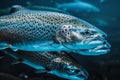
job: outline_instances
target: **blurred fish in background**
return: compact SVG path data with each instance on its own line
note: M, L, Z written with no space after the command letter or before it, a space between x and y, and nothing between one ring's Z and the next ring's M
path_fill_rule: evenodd
M106 0L100 0L101 4L102 3Z
M96 13L100 12L100 9L97 7L89 3L77 0L76 1L67 3L60 4L56 4L57 8L58 8L71 13L71 12L74 13L72 12L77 13L82 13L80 12L87 13Z
M27 3L26 1L26 8L33 10L41 10L46 11L44 10L49 11L59 12L62 13L69 14L69 13L60 9L50 6L43 6L37 5L28 1Z

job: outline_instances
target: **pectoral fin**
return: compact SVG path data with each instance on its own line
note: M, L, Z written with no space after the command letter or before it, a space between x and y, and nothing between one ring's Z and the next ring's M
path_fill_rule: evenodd
M10 47L12 50L16 52L17 50L18 52L18 49L10 45Z
M14 51L17 51L18 49L14 47L10 44L9 44L2 42L0 44L0 50L4 50L5 49L10 48Z
M7 43L0 43L0 50L3 50L9 47Z

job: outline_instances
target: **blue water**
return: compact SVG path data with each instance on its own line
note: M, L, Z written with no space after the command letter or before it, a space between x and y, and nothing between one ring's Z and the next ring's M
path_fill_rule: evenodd
M93 5L100 9L100 12L88 12L82 11L78 12L72 11L68 11L68 13L74 16L78 17L87 21L101 29L105 32L106 32L108 36L107 39L110 43L112 47L111 46L111 50L108 54L97 56L89 56L77 55L75 54L73 55L80 64L87 70L90 75L88 80L119 80L120 78L120 53L119 55L120 49L120 37L119 39L120 31L120 23L119 25L120 19L120 9L119 11L120 6L119 5L120 1L118 0L105 0L102 2L99 1L101 0L81 0L83 1ZM32 77L30 80L40 80L38 79L47 80L63 80L63 79L56 76L47 74L37 75L33 74L33 70L27 66L23 64L13 65L12 66L10 62L12 62L13 61L11 57L7 56L3 59L0 59L0 72L8 73L12 75L18 76L20 73L24 73L27 74ZM75 2L72 0L4 0L0 1L0 15L4 15L9 14L6 10L7 9L11 7L13 5L20 4L18 5L28 6L30 2L30 4L40 6L48 6L56 8L56 5L66 3ZM1 53L0 55L5 55ZM5 11L1 11L1 10L5 10ZM7 76L9 75L4 75Z

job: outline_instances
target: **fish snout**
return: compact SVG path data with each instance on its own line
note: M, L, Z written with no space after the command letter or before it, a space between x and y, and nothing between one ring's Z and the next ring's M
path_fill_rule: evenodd
M106 40L107 39L107 35L105 34L96 34L92 36L94 39L95 40Z
M104 47L102 48L109 49L110 49L111 46L106 40L104 41L103 42Z
M100 36L103 37L105 40L107 37L107 35L103 34Z
M98 36L98 40L100 38L102 40L106 40L107 39L107 35L105 34L101 34Z
M98 55L107 54L110 50L111 45L110 45L106 39L107 36L104 34L97 34L92 37L89 37L84 40L83 42L86 47L86 49L84 46L84 49L81 49L77 51L79 54L86 55Z
M105 34L100 34L96 36L95 39L96 40L98 40L102 42L101 46L102 44L104 48L109 49L111 46L106 39L107 39L107 35Z
M82 70L81 70L77 76L79 78L84 79L82 80L87 80L89 75L88 72L84 69Z
M73 69L73 66L72 69L69 69L69 73L68 74L70 76L70 80L87 80L89 75L88 72L86 71L87 70L81 67L78 68L78 67L74 67L74 69ZM70 67L69 67L70 68Z
M94 56L98 55L107 54L110 50L111 45L106 41L108 40L103 40L105 41L93 41L92 40L91 45L94 46L93 48L81 50L77 51L79 54L86 55L94 55Z

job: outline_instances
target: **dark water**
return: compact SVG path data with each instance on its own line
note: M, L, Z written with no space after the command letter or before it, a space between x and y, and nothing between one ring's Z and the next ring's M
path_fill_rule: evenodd
M75 16L83 19L89 22L98 27L104 31L108 34L108 40L110 43L112 47L111 46L111 50L108 54L97 56L81 56L83 55L76 56L77 59L83 67L87 69L90 75L89 78L89 80L120 80L120 12L119 7L120 9L119 3L120 5L120 0L106 0L102 3L100 3L100 0L82 0L94 5L98 7L101 11L97 13L86 13L82 12L78 13L70 13ZM11 75L13 75L17 77L22 73L22 74L26 74L31 77L28 79L31 80L64 80L60 78L59 77L47 74L40 74L42 75L33 74L33 69L23 64L11 65L12 60L13 61L11 57L7 56L4 58L0 59L0 73L7 73ZM0 3L0 9L2 10L10 7L13 5L19 4L20 5L27 6L28 1L29 2L36 5L48 6L55 7L56 3L61 3L70 2L73 0L1 0ZM0 13L0 15L2 15L7 14L7 10L6 12ZM104 22L99 22L99 19L103 21ZM2 52L0 55L4 55ZM3 76L8 76L7 74ZM9 80L7 79L3 79L4 80ZM1 78L0 80L3 78L0 77Z

